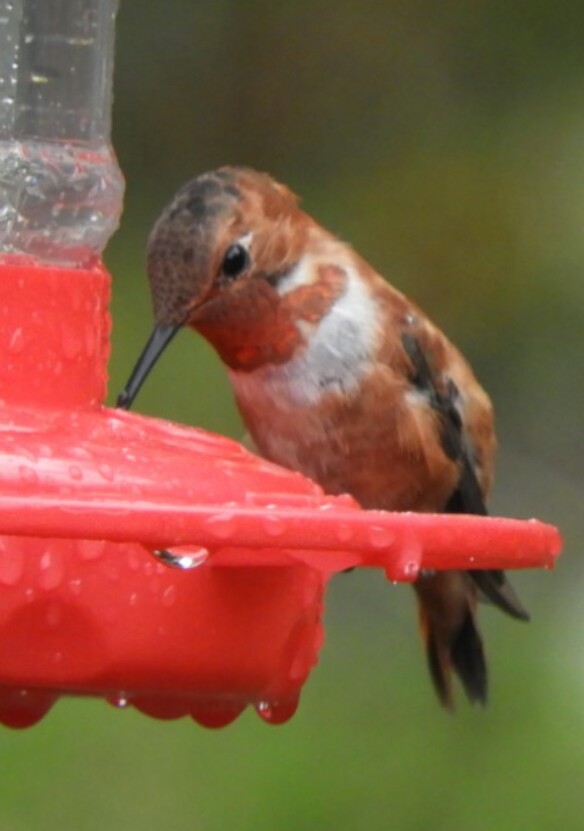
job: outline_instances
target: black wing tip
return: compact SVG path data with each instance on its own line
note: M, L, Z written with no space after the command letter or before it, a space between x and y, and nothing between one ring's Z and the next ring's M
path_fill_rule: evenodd
M467 572L479 590L487 600L514 619L526 622L530 621L530 615L523 605L503 571L495 570L471 570Z
M518 607L514 607L507 610L509 615L515 619L523 622L528 623L531 621L531 615L524 607L520 606Z

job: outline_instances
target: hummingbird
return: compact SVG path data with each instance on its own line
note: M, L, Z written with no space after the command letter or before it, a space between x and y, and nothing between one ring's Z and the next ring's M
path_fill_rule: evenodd
M154 225L147 244L147 268L156 325L117 404L128 408L156 360L182 326L193 329L209 341L226 367L241 416L257 449L264 458L313 478L328 494L350 493L363 509L445 513L487 514L486 499L491 485L496 444L492 404L464 357L422 310L375 271L353 248L320 225L302 209L294 193L265 173L248 168L227 166L198 176L180 188ZM528 620L528 615L502 570L465 571L422 571L414 584L428 667L438 699L447 710L454 707L453 678L457 676L470 702L486 705L488 693L487 663L477 617L478 600L489 601L515 619Z

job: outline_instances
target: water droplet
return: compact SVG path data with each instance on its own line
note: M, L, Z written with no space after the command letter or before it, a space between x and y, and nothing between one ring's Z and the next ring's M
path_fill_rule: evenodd
M23 482L30 485L35 485L38 481L38 475L36 471L32 468L26 465L19 465L19 471L20 477Z
M280 516L267 514L263 520L263 526L267 535L274 538L282 536L286 531L286 524L284 519Z
M224 512L213 515L206 522L206 526L217 539L224 540L230 540L235 534L236 530L235 515L231 512Z
M347 543L352 540L354 533L354 529L349 523L342 522L335 526L335 531L337 539L340 543Z
M13 354L17 354L21 353L25 345L25 341L22 329L17 327L13 332L10 339L8 346L8 350Z
M77 542L78 548L81 558L85 560L95 560L101 557L104 551L106 544L105 540L81 540Z
M372 546L377 549L383 549L388 548L395 542L395 534L391 529L384 526L373 525L369 527L368 532L369 539Z
M169 608L174 605L176 600L177 592L176 586L171 585L166 588L162 594L161 601L163 606Z
M206 548L200 547L184 546L178 547L171 549L157 549L152 552L155 558L164 565L169 567L183 570L187 570L197 568L203 565L209 557L209 552Z
M23 576L25 565L25 559L23 550L19 540L5 543L3 540L0 544L0 584L7 586L16 586Z
M409 580L415 580L419 573L419 566L418 562L414 561L409 561L404 563L403 570L405 578Z
M396 580L401 582L406 581L413 581L418 579L423 558L423 553L418 540L414 537L402 539L400 546L400 550L396 552L390 551L384 558L383 564L387 578L392 581Z
M115 707L121 709L127 708L130 703L129 695L125 692L121 691L107 697L107 701Z
M256 704L255 709L259 716L266 722L275 725L282 724L292 718L298 708L299 700L297 696L284 701L274 702L263 701Z
M76 595L80 595L82 590L82 579L73 579L68 582L69 588L72 594Z
M48 590L57 589L62 582L64 575L64 563L60 552L55 547L49 547L43 554L39 563L39 575L38 582L41 589Z
M93 459L93 453L88 449L84 447L80 446L74 446L69 449L70 455L74 458L85 461Z
M112 468L110 464L104 463L100 463L97 467L98 472L104 479L108 481L112 481L114 477L114 473Z
M134 546L130 546L128 549L127 559L130 570L134 571L138 571L144 560L141 550Z
M34 463L38 462L39 457L38 452L27 446L22 445L18 447L17 451L22 458Z

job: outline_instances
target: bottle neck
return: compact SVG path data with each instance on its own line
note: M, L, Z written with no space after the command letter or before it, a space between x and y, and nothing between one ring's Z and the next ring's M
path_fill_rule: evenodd
M110 276L100 264L88 269L52 268L20 258L4 257L0 262L0 398L5 405L64 409L100 406L105 397L107 381L107 362L109 355L110 318L108 308L110 293Z

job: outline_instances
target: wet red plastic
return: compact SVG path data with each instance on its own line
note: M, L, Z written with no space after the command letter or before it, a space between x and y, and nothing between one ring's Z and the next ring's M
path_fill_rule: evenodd
M379 567L394 581L413 581L421 568L521 568L553 565L561 544L557 529L533 520L363 512L349 496L329 497L308 479L261 460L231 440L195 429L103 407L109 346L109 276L100 266L87 270L58 270L7 258L0 268L0 388L3 401L0 434L0 681L0 722L13 727L30 726L43 716L61 694L99 695L117 707L131 706L161 719L188 717L209 728L228 725L250 704L267 723L281 724L294 714L302 686L316 661L323 636L321 617L326 582L332 574L351 566ZM168 568L151 555L158 548L192 554L199 567L184 571Z

